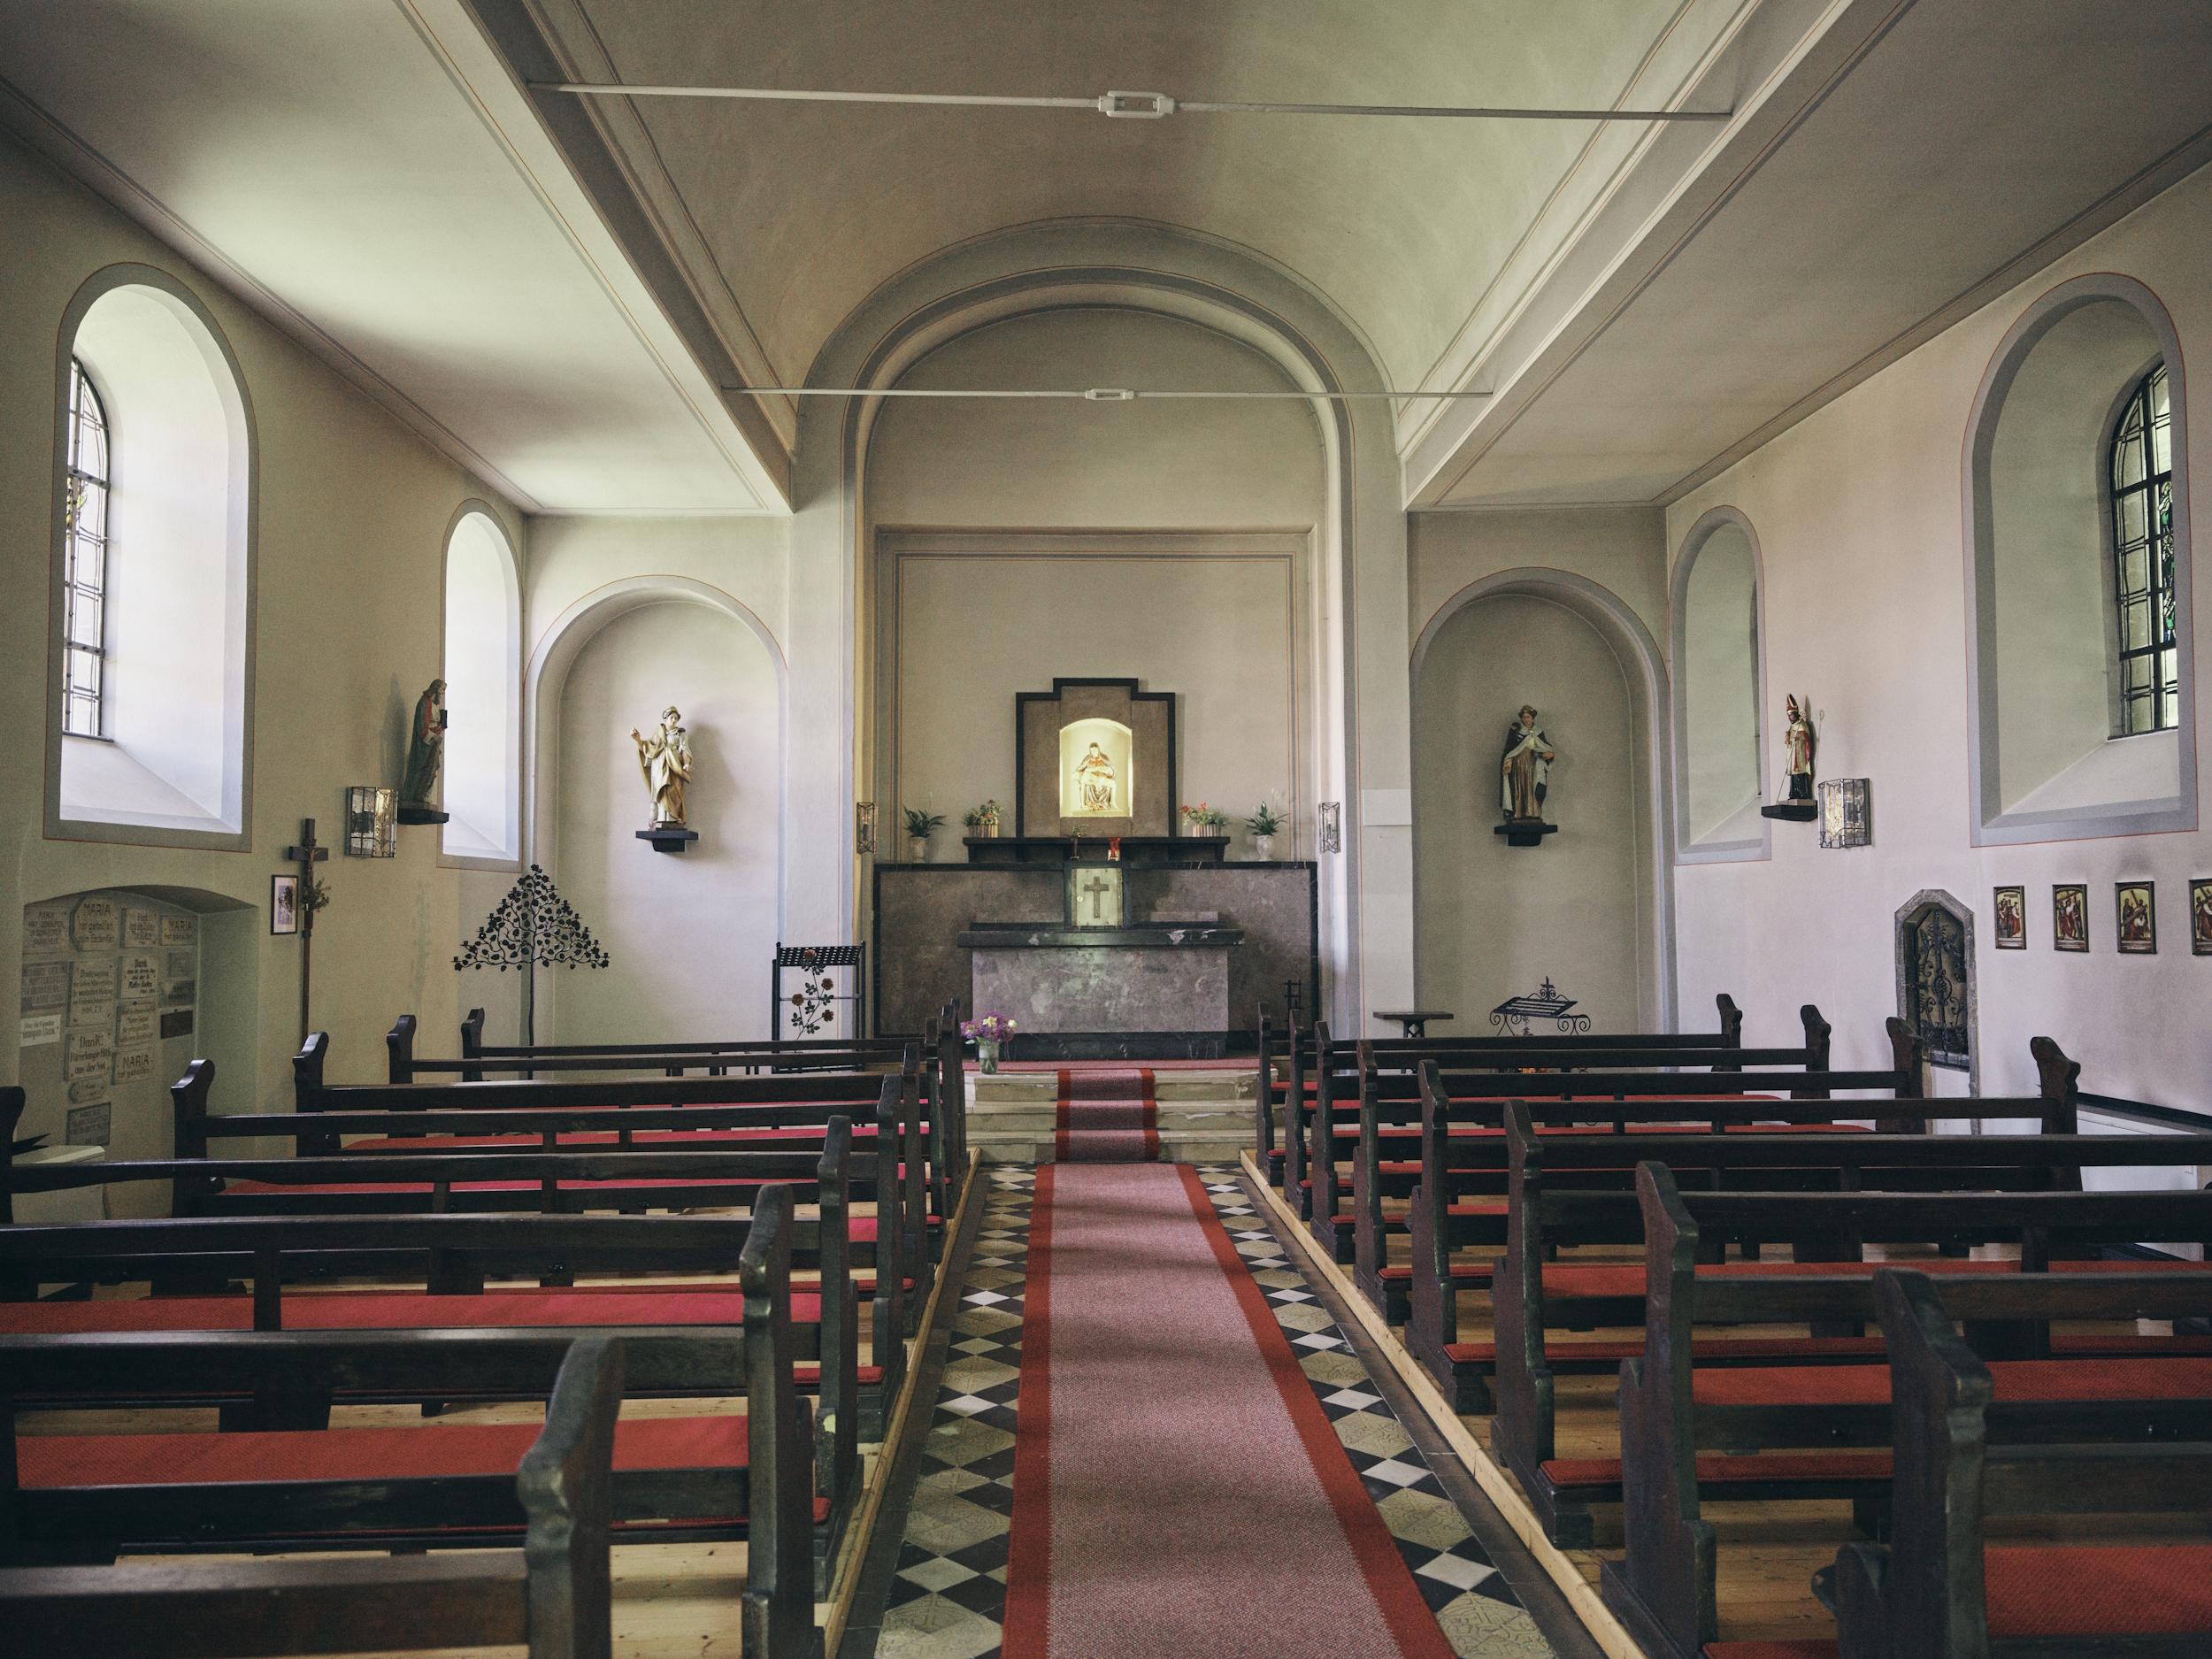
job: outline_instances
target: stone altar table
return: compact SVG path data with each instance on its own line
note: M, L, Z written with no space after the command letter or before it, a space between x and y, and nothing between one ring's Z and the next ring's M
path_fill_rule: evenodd
M1018 923L975 924L958 936L958 944L972 953L972 1009L1010 1015L1024 1035L1144 1033L1225 1033L1230 1029L1230 961L1245 939L1241 929L1210 924L1140 923L1111 927Z

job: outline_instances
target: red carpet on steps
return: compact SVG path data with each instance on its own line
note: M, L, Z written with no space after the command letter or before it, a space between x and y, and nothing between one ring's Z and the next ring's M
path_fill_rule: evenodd
M1157 1161L1159 1148L1154 1072L1150 1068L1058 1068L1055 1152L1056 1162L1125 1163Z
M1452 1651L1256 1281L1242 1265L1194 1170L1156 1164L1041 1166L1037 1171L1026 1273L1002 1655L1014 1659L1452 1659Z

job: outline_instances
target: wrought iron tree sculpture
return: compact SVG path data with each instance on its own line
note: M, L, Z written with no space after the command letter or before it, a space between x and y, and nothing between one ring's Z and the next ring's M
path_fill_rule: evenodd
M524 1045L534 1043L534 969L538 964L597 969L610 966L610 958L572 905L561 896L542 869L534 864L499 902L453 963L456 970L517 968L524 978Z

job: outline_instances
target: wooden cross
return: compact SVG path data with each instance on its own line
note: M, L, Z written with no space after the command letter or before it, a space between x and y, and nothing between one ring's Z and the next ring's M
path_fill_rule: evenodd
M316 910L312 899L316 864L328 859L328 848L317 843L315 819L303 819L299 843L286 849L285 859L300 864L300 888L296 899L302 940L302 966L300 1007L300 1035L303 1048L310 1033L310 1007L311 942Z
M1094 874L1090 882L1083 886L1080 890L1091 896L1091 906L1094 922L1102 918L1102 895L1110 889L1110 884L1105 883L1102 876Z

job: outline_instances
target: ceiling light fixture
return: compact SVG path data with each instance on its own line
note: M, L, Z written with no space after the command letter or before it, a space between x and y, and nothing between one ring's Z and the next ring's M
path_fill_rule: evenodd
M1604 109L1376 104L1263 101L1180 100L1162 92L1111 91L1094 96L1071 97L872 92L613 83L530 82L531 90L589 96L679 98L868 104L1047 109L1087 111L1120 119L1160 119L1177 113L1272 114L1441 119L1612 122L1717 122L1731 119L1733 111Z

